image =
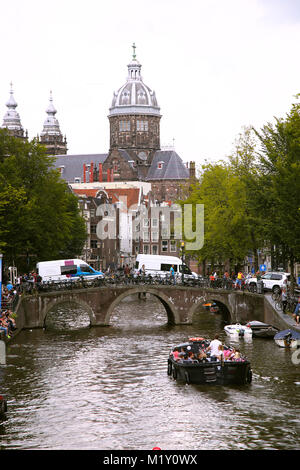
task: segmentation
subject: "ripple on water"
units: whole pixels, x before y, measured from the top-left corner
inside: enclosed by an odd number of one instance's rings
[[[272,341],[254,340],[250,343],[239,341],[240,348],[250,359],[253,370],[253,383],[249,386],[217,387],[179,384],[167,375],[167,356],[171,346],[198,334],[213,337],[217,330],[228,344],[221,316],[199,313],[194,326],[166,326],[167,316],[161,304],[153,299],[142,302],[135,299],[128,299],[114,311],[111,328],[88,328],[86,312],[77,307],[67,305],[57,311],[59,322],[52,311],[50,329],[21,332],[13,345],[0,383],[8,397],[9,411],[5,426],[0,428],[1,448],[30,449],[152,449],[156,444],[163,449],[290,449],[299,447],[299,421],[296,413],[299,409],[298,370],[292,363],[290,354],[280,350]]]

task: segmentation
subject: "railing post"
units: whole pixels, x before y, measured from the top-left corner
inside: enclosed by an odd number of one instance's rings
[[[2,340],[0,340],[0,365],[6,365],[6,345],[4,341]]]

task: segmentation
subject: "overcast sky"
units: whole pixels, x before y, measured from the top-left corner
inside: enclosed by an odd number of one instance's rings
[[[61,130],[67,137],[69,153],[106,153],[109,149],[109,123],[107,118],[113,95],[126,81],[128,64],[132,56],[132,42],[136,44],[136,55],[142,66],[143,82],[155,91],[161,110],[161,146],[170,145],[175,138],[175,149],[184,161],[218,160],[229,154],[243,126],[252,125],[258,128],[275,117],[285,116],[300,90],[300,0],[142,0],[52,0],[48,2],[37,0],[0,0],[0,41],[1,47],[0,100],[0,119],[2,124],[12,80],[22,124],[32,138],[41,132],[51,89]]]

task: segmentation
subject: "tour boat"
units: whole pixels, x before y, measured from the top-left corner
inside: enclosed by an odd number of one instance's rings
[[[278,346],[288,348],[295,348],[300,347],[300,333],[297,331],[291,329],[287,329],[277,333],[274,337],[275,342]]]
[[[242,325],[238,323],[236,324],[226,325],[224,328],[225,331],[228,336],[248,337],[252,337],[252,329],[246,325]]]
[[[173,379],[189,384],[209,384],[220,385],[243,384],[249,384],[252,380],[252,374],[251,365],[247,358],[242,356],[239,360],[213,360],[209,356],[209,352],[206,352],[207,357],[201,361],[190,361],[182,359],[175,359],[173,353],[176,350],[186,354],[190,351],[197,355],[199,351],[207,348],[210,343],[210,339],[198,338],[189,338],[189,341],[178,345],[172,348],[168,360],[168,375],[173,377]]]
[[[251,328],[253,337],[270,338],[274,338],[274,337],[279,331],[280,330],[272,325],[268,324],[258,321],[251,321],[247,323],[247,327]]]

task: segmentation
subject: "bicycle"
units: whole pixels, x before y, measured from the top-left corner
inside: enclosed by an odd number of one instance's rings
[[[287,300],[285,311],[294,312],[297,302],[294,298],[290,297],[288,297]],[[283,302],[281,298],[280,300],[276,301],[275,304],[275,309],[279,311],[283,311]]]

